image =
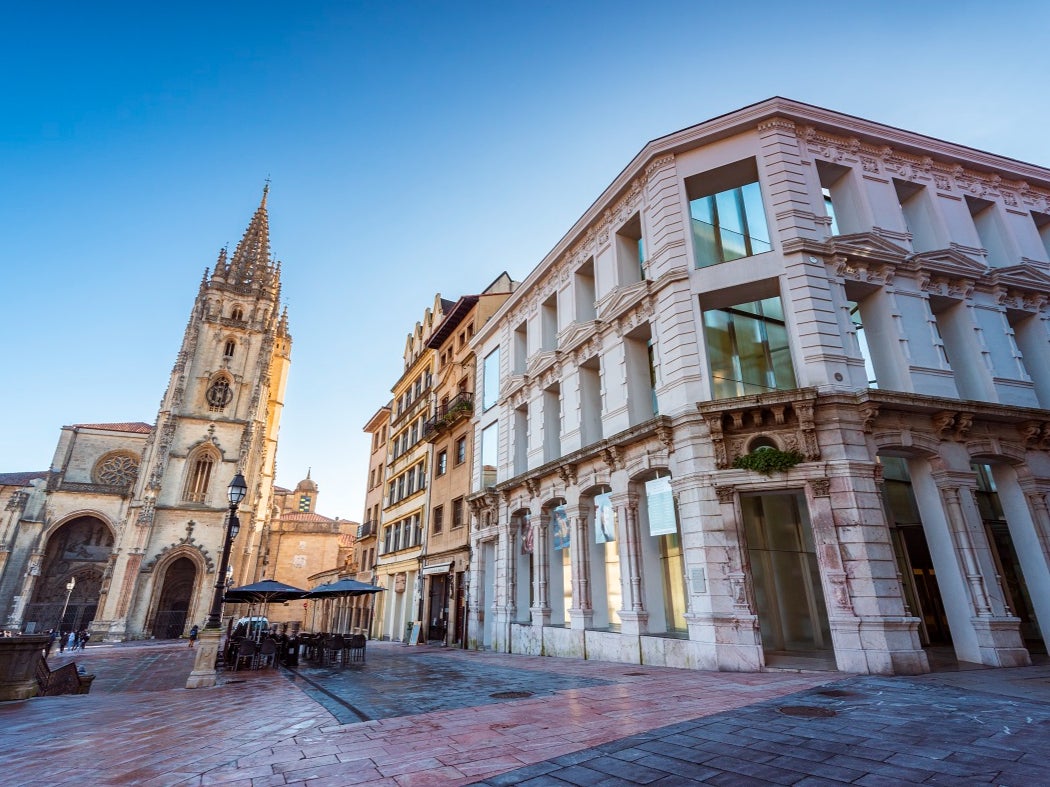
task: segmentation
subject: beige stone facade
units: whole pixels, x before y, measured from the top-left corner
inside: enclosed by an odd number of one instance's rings
[[[466,646],[466,579],[470,564],[469,513],[474,447],[471,420],[475,405],[475,364],[471,344],[476,328],[487,322],[512,291],[515,283],[505,272],[479,295],[463,296],[448,310],[428,342],[436,357],[431,410],[423,428],[424,437],[432,445],[429,472],[429,516],[426,526],[422,568],[423,588],[422,630],[424,639],[462,647]]]
[[[428,514],[428,467],[430,460],[430,445],[423,439],[423,427],[428,414],[432,390],[434,353],[426,344],[452,304],[437,295],[432,308],[426,308],[423,318],[406,338],[402,375],[392,388],[393,399],[387,429],[387,442],[384,481],[384,500],[377,538],[376,583],[386,589],[376,600],[374,635],[382,639],[406,640],[414,622],[421,618],[421,581],[420,566],[423,547],[423,526]]]
[[[308,473],[307,478],[299,482],[294,490],[275,487],[273,516],[267,524],[262,541],[262,567],[258,579],[269,578],[299,588],[310,589],[320,584],[316,576],[326,571],[341,574],[351,569],[359,523],[348,520],[327,517],[317,512],[319,489]],[[312,627],[312,601],[292,601],[268,606],[267,616],[271,623],[286,624],[295,629]]]
[[[772,99],[655,140],[636,156],[473,339],[482,405],[475,408],[474,443],[498,446],[495,483],[475,451],[469,629],[473,647],[727,671],[817,664],[860,673],[916,673],[928,670],[931,654],[992,666],[1026,665],[1032,652],[1045,652],[1050,619],[1050,452],[1045,438],[1050,417],[1050,170],[788,100]]]
[[[224,251],[202,279],[155,423],[87,424],[63,428],[51,469],[14,490],[8,498],[3,529],[0,614],[8,627],[24,630],[89,625],[96,640],[179,636],[193,624],[203,623],[211,606],[228,515],[226,488],[238,471],[247,479],[248,493],[239,508],[241,528],[231,554],[231,581],[239,585],[259,577],[261,537],[273,505],[274,463],[291,347],[287,318],[280,308],[280,266],[270,256],[266,193],[232,257]]]

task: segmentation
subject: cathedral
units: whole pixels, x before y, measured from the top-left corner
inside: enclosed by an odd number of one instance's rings
[[[223,249],[212,271],[205,271],[155,422],[77,424],[63,427],[50,469],[43,472],[0,473],[0,622],[6,630],[31,633],[58,627],[68,630],[88,626],[94,641],[176,637],[206,619],[218,580],[240,586],[261,577],[265,531],[274,507],[275,454],[291,351],[287,312],[281,310],[280,263],[270,258],[267,189],[232,257]],[[238,471],[247,479],[248,491],[238,510],[241,527],[231,552],[228,576],[217,577],[229,508],[226,488]]]

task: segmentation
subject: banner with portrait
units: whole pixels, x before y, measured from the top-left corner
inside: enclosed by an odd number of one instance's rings
[[[570,533],[569,522],[566,508],[563,504],[552,509],[551,514],[551,528],[552,546],[554,550],[563,550],[568,548],[570,544]]]
[[[654,536],[678,533],[675,513],[673,496],[670,484],[670,477],[663,477],[654,479],[645,483],[650,535]]]
[[[615,509],[612,503],[610,492],[597,495],[594,499],[595,507],[595,543],[599,544],[611,542],[616,540],[617,526],[617,518]]]

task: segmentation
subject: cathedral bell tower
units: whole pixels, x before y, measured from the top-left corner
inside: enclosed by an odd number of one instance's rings
[[[242,526],[231,550],[229,582],[238,585],[254,581],[258,570],[259,540],[264,520],[272,508],[277,438],[290,359],[291,342],[286,311],[280,308],[280,264],[270,257],[266,185],[261,202],[231,258],[223,248],[212,272],[205,271],[152,433],[146,444],[108,584],[93,628],[108,639],[179,636],[191,625],[205,622],[216,582],[228,510],[226,488],[238,471],[247,479],[248,493],[237,511]]]

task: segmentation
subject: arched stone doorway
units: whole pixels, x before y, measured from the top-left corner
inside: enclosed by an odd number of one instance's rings
[[[31,602],[27,606],[24,618],[26,630],[31,626],[36,632],[58,627],[65,631],[77,630],[90,624],[96,613],[101,592],[103,575],[113,548],[113,535],[107,524],[100,519],[91,515],[74,518],[59,528],[49,538]],[[76,581],[70,591],[71,579]]]
[[[186,557],[180,557],[171,563],[164,573],[161,590],[151,631],[152,635],[158,639],[172,639],[183,635],[195,585],[197,569],[193,561]]]

